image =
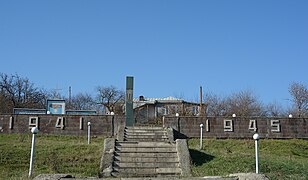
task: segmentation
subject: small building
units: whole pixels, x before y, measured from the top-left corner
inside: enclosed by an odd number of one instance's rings
[[[46,114],[46,109],[41,109],[25,108],[14,108],[13,110],[13,114]]]
[[[177,112],[181,115],[188,115],[195,116],[199,115],[200,109],[200,105],[199,103],[189,102],[185,101],[185,100],[173,97],[159,98],[144,98],[144,96],[139,96],[141,97],[133,99],[133,104],[135,121],[139,123],[144,123],[158,119],[161,119],[162,116],[175,115]]]
[[[47,103],[47,105],[46,109],[41,109],[23,108],[14,108],[13,110],[13,114],[58,114],[77,115],[95,115],[97,114],[96,110],[66,110],[66,104],[65,100],[61,99],[48,99],[46,105]]]

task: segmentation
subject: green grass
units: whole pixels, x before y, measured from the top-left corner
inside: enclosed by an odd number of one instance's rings
[[[255,157],[254,140],[234,140],[230,139],[224,140],[217,140],[211,139],[203,141],[203,147],[201,151],[199,149],[199,139],[191,139],[189,142],[190,151],[193,163],[192,171],[194,176],[209,176],[226,175],[239,172],[255,172]],[[293,140],[265,140],[261,139],[259,143],[260,153],[259,152],[260,166],[260,172],[266,175],[271,179],[308,179],[308,141],[292,139]]]
[[[91,139],[91,144],[88,146],[86,137],[68,136],[57,136],[37,135],[35,150],[35,157],[33,171],[33,177],[45,173],[65,173],[73,175],[76,177],[97,176],[98,174],[101,155],[103,147],[103,138],[101,137]],[[20,135],[14,134],[8,135],[0,134],[0,177],[6,179],[26,179],[29,172],[29,163],[31,147],[31,139],[32,135]]]
[[[63,173],[70,174],[76,177],[94,177],[98,175],[100,160],[103,148],[103,137],[92,138],[91,144],[88,146],[86,137],[64,136],[56,136],[38,135],[37,137],[33,175],[34,177],[40,174],[47,173]],[[193,164],[192,171],[194,176],[223,176],[239,172],[255,172],[254,140],[223,140],[207,139],[203,141],[203,149],[199,151],[199,139],[189,139],[189,146]],[[308,141],[292,139],[292,140],[262,140],[260,142],[260,171],[271,179],[308,179]],[[27,179],[29,168],[29,164],[31,141],[31,135],[4,134],[0,134],[0,179]]]

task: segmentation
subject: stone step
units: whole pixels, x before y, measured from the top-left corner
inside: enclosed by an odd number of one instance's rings
[[[120,162],[141,162],[145,163],[154,162],[170,162],[177,163],[179,162],[178,157],[129,157],[115,156],[114,159],[115,162],[119,161]]]
[[[112,179],[110,179],[108,180],[113,180],[113,179],[118,180],[122,180],[123,177],[123,180],[153,180],[151,179],[159,180],[163,180],[160,178],[164,178],[166,180],[178,180],[172,178],[180,176],[182,175],[180,173],[176,174],[174,173],[164,174],[150,173],[152,174],[136,174],[130,173],[132,174],[125,173],[125,174],[117,172],[113,172],[111,173]],[[215,178],[214,180],[216,180]],[[238,180],[237,178],[236,180]],[[173,179],[170,179],[171,178]]]
[[[116,167],[123,168],[177,168],[179,167],[179,163],[169,162],[149,162],[145,163],[141,162],[114,162],[114,168],[118,168]]]
[[[130,129],[136,130],[140,129],[145,130],[164,130],[164,128],[163,127],[151,126],[128,126],[124,128],[127,129],[132,130]]]
[[[149,142],[167,142],[168,140],[168,135],[163,127],[148,127],[144,126],[138,127],[140,126],[136,126],[134,127],[127,127],[125,128],[124,137],[124,141],[128,141]]]
[[[148,139],[149,138],[154,139],[158,138],[156,139],[161,139],[161,138],[165,139],[169,137],[165,135],[142,135],[138,134],[134,135],[126,135],[125,133],[124,138],[143,138],[141,139],[145,138]]]
[[[163,129],[160,130],[156,129],[157,130],[153,129],[152,130],[150,129],[125,129],[124,132],[138,132],[142,133],[143,132],[147,132],[158,133],[165,132],[165,130]]]
[[[166,142],[139,142],[135,141],[137,142],[129,141],[116,141],[116,146],[127,147],[175,147],[175,144],[170,143]]]
[[[154,138],[124,138],[124,141],[133,141],[148,142],[168,142],[168,138],[158,138],[160,139]]]
[[[180,168],[179,158],[177,152],[176,145],[169,142],[168,134],[166,130],[162,127],[148,126],[135,126],[133,127],[126,127],[124,130],[124,141],[117,141],[115,144],[115,148],[113,160],[113,169],[112,176],[121,177],[147,177],[180,176],[182,172]]]
[[[122,168],[116,167],[118,168],[114,168],[114,172],[112,174],[113,176],[122,177],[148,177],[165,176],[171,176],[180,175],[181,173],[181,169],[179,168]]]
[[[168,152],[172,152],[176,153],[177,152],[175,147],[123,147],[117,146],[116,148],[116,152],[120,151],[121,152],[146,152],[150,153],[155,152],[161,152],[163,153]]]
[[[149,136],[153,135],[151,136],[156,135],[162,135],[160,136],[165,135],[167,135],[167,133],[163,132],[125,132],[124,135],[151,135]]]
[[[178,158],[177,153],[172,152],[156,153],[139,152],[121,152],[115,151],[115,158],[120,157],[127,157],[136,158],[134,157],[143,158]]]
[[[156,135],[163,135],[168,134],[164,131],[155,132],[147,131],[128,131],[123,134],[134,135],[140,135],[138,134],[144,135],[148,135],[150,136],[153,135],[151,136]]]

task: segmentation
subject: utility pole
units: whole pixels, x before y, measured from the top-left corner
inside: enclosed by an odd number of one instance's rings
[[[202,97],[203,99],[202,94],[202,86],[200,86],[200,113],[199,113],[201,117],[203,114],[203,108],[202,105],[203,107],[202,101]]]
[[[59,86],[57,85],[55,89],[51,89],[53,90],[53,98],[56,99],[60,99],[61,93],[60,95],[60,91],[62,91],[62,89],[57,87]]]
[[[71,86],[69,86],[69,104],[71,104],[71,97],[72,91]]]

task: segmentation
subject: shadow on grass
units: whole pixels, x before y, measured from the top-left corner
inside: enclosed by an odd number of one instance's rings
[[[205,163],[209,162],[215,158],[214,156],[210,155],[198,150],[193,149],[189,149],[190,155],[192,159],[192,163],[196,166],[200,166],[204,164]]]

